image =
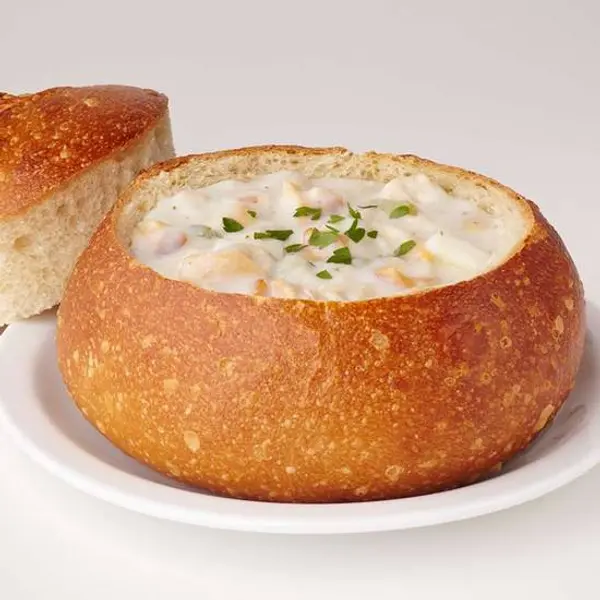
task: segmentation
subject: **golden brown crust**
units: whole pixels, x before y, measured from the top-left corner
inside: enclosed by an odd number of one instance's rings
[[[479,175],[410,156],[392,158],[431,173],[442,172],[499,190],[521,205],[533,225],[522,246],[498,268],[469,281],[413,295],[356,302],[320,302],[221,294],[163,278],[130,257],[115,235],[115,226],[123,209],[143,183],[162,171],[182,168],[189,161],[216,161],[232,154],[216,153],[172,160],[143,174],[104,222],[75,269],[59,311],[57,341],[60,367],[70,394],[91,423],[126,453],[162,472],[190,484],[235,497],[298,502],[331,502],[402,497],[455,487],[482,477],[525,447],[554,416],[573,387],[583,350],[585,327],[583,289],[575,267],[563,243],[536,206],[496,182]],[[323,150],[271,147],[233,151],[247,153],[348,153],[343,149]]]
[[[107,157],[127,148],[153,127],[168,111],[168,99],[155,91],[124,86],[106,85],[102,86],[55,88],[24,96],[0,95],[0,220],[13,217],[42,202],[46,196],[65,184],[73,177]]]

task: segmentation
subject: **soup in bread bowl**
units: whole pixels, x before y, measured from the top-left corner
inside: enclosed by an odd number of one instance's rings
[[[88,420],[117,447],[140,462],[191,486],[236,498],[288,502],[349,502],[414,496],[462,486],[489,475],[532,442],[551,421],[573,387],[582,356],[585,326],[583,286],[565,245],[535,204],[488,177],[407,155],[355,154],[345,149],[268,146],[182,157],[157,165],[137,178],[102,224],[75,266],[58,312],[57,339],[59,366],[71,397]]]

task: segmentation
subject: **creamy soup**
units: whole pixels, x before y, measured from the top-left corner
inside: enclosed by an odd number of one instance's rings
[[[516,206],[494,207],[450,194],[424,174],[405,176],[386,182],[339,178],[310,179],[298,172],[281,171],[247,180],[225,180],[201,189],[185,189],[170,197],[164,198],[137,224],[132,237],[131,252],[135,258],[166,277],[189,282],[201,287],[221,292],[304,299],[349,301],[404,294],[469,279],[500,264],[524,235],[525,223]]]

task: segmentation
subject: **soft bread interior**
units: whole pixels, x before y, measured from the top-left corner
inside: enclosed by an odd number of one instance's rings
[[[372,153],[356,154],[340,149],[297,152],[279,148],[266,148],[235,151],[199,156],[192,156],[182,160],[173,168],[163,170],[139,182],[117,216],[117,234],[122,244],[128,249],[134,226],[163,198],[171,196],[184,189],[202,188],[226,179],[237,179],[269,174],[279,171],[296,170],[310,178],[333,177],[371,180],[385,183],[395,178],[422,173],[449,193],[472,201],[484,207],[493,206],[495,210],[507,224],[521,234],[514,237],[517,241],[507,254],[506,258],[519,248],[533,224],[532,213],[527,203],[511,191],[483,177],[408,156],[395,156]]]
[[[105,160],[100,164],[88,170],[25,214],[0,222],[0,265],[3,275],[0,281],[0,323],[5,324],[40,313],[58,304],[62,296],[67,279],[77,259],[102,219],[114,204],[119,195],[138,173],[157,162],[171,158],[174,154],[170,122],[168,115],[133,146]]]

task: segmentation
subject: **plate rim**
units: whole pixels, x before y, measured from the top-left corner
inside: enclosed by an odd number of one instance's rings
[[[18,419],[19,409],[13,409],[5,398],[11,394],[12,379],[1,375],[13,361],[20,362],[22,370],[33,371],[35,352],[49,335],[54,335],[55,316],[51,313],[9,326],[0,339],[0,422],[14,442],[30,459],[67,484],[83,493],[128,510],[157,518],[211,528],[252,532],[296,534],[339,534],[375,532],[408,529],[464,520],[503,510],[534,500],[567,484],[586,473],[600,462],[600,443],[590,443],[586,453],[577,447],[585,445],[581,438],[583,432],[569,438],[549,457],[544,457],[497,477],[460,488],[419,497],[338,504],[312,504],[268,503],[214,496],[166,485],[127,473],[79,447],[55,425],[39,401],[38,424],[52,442],[49,447],[35,440]],[[553,458],[558,464],[562,456],[572,458],[573,453],[578,460],[566,462],[558,472],[541,478],[534,477]],[[30,396],[40,396],[34,391],[34,376],[21,377],[21,393],[28,390]],[[600,331],[600,311],[594,309],[592,318],[588,318],[588,330]],[[57,450],[61,445],[64,452],[74,452],[69,461]],[[593,416],[600,426],[600,406],[596,406]],[[92,469],[77,468],[77,459]],[[590,327],[593,321],[597,328]]]

